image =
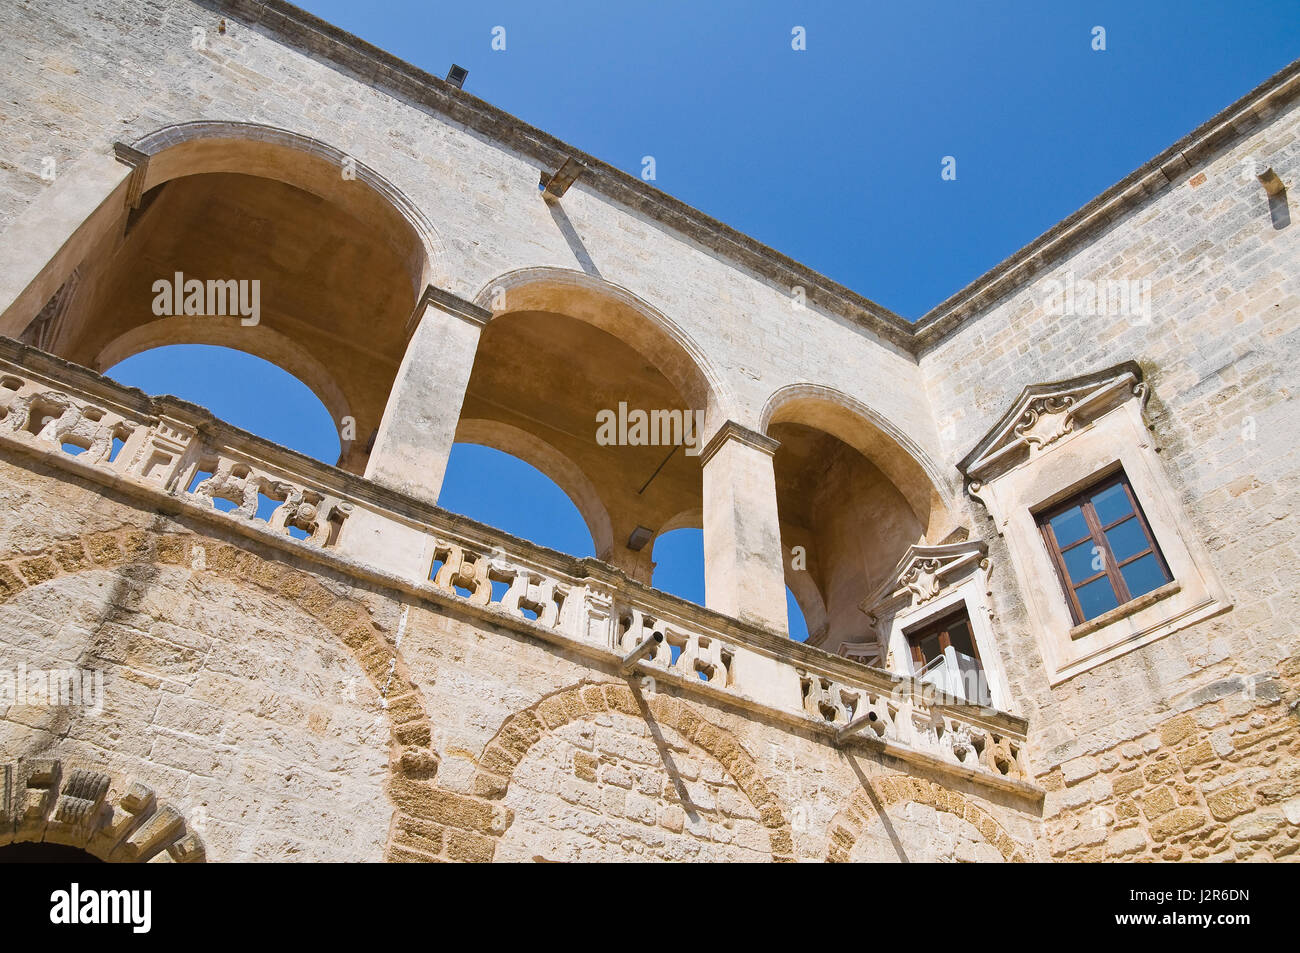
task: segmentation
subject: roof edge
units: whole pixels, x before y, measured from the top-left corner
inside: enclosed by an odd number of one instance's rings
[[[919,318],[913,328],[916,353],[932,348],[963,326],[967,319],[1068,255],[1099,231],[1182,179],[1193,167],[1258,128],[1270,114],[1300,96],[1300,62],[1299,58],[1223,109],[1111,187]]]
[[[569,157],[585,166],[578,184],[639,212],[782,286],[804,288],[806,301],[850,320],[910,353],[914,352],[912,322],[879,304],[661,190],[565,142],[330,23],[283,0],[193,0],[197,5],[211,9],[251,26],[259,26],[287,45],[294,46],[331,65],[350,71],[363,80],[442,115],[553,169]]]
[[[944,341],[976,314],[1070,253],[1091,236],[1179,180],[1187,170],[1258,127],[1269,114],[1300,96],[1300,59],[1289,64],[1069,216],[921,316],[915,323],[690,205],[322,19],[284,0],[193,0],[197,5],[219,11],[251,26],[260,26],[283,42],[465,126],[551,168],[571,157],[585,166],[580,185],[643,214],[776,283],[805,289],[806,301],[847,319],[915,357]]]

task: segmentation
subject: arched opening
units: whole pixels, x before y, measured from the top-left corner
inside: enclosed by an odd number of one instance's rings
[[[275,364],[310,386],[345,437],[338,464],[354,472],[364,471],[368,443],[375,432],[406,347],[408,318],[430,272],[430,235],[394,188],[338,151],[293,133],[244,124],[195,122],[160,131],[136,144],[136,174],[90,216],[33,285],[50,292],[43,307],[10,308],[2,330],[72,361],[102,371],[146,350],[175,344],[205,344],[237,349]]]
[[[653,542],[653,574],[651,583],[655,588],[700,605],[704,605],[705,587],[703,531],[696,527],[680,527],[660,534]]]
[[[786,589],[787,621],[789,636],[793,642],[807,642],[810,634],[805,615],[791,588],[787,585]]]
[[[767,433],[781,443],[773,459],[789,600],[800,609],[808,641],[835,652],[841,643],[875,640],[860,605],[894,570],[909,546],[950,530],[950,516],[944,501],[921,462],[878,423],[844,396],[823,388],[793,389],[774,398],[765,414]],[[793,636],[796,613],[790,612]]]
[[[582,513],[562,487],[539,469],[509,454],[491,447],[458,442],[452,448],[440,499],[441,506],[538,544],[578,557],[595,556],[593,539]]]
[[[169,394],[203,406],[220,419],[326,463],[334,463],[340,455],[340,438],[328,409],[305,383],[272,363],[238,350],[207,345],[169,345],[140,352],[105,370],[106,375],[120,382],[155,395]]]
[[[653,542],[653,574],[651,582],[653,587],[700,605],[704,605],[705,585],[703,532],[698,526],[683,526],[661,533]],[[795,641],[807,641],[809,632],[804,613],[791,589],[786,587],[787,613],[790,638]]]
[[[652,308],[620,288],[584,275],[555,269],[537,269],[505,275],[486,286],[479,303],[495,312],[482,332],[464,400],[457,437],[504,450],[544,472],[567,492],[586,520],[599,556],[642,582],[652,581],[651,541],[675,525],[679,514],[702,510],[702,469],[697,456],[709,414],[720,412],[719,390],[700,362],[693,344]]]
[[[86,851],[74,846],[53,843],[33,842],[23,842],[0,846],[0,864],[12,863],[23,864],[97,864],[105,862]]]

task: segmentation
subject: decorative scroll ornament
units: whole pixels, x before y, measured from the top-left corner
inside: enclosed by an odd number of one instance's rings
[[[1042,450],[1073,430],[1074,423],[1071,408],[1075,402],[1075,398],[1069,394],[1058,397],[1047,397],[1033,401],[1025,411],[1013,431],[1015,435],[1022,438],[1030,445]]]
[[[983,502],[979,492],[1001,475],[1033,455],[1044,451],[1131,399],[1136,398],[1143,405],[1149,397],[1149,386],[1143,382],[1141,367],[1129,362],[1091,374],[1064,381],[1027,385],[1003,415],[957,466],[966,479],[968,492]]]
[[[899,582],[914,595],[914,605],[922,605],[938,595],[941,590],[941,585],[938,574],[942,564],[939,558],[916,560],[902,575]]]

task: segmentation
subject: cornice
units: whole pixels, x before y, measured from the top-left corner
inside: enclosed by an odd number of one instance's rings
[[[1104,228],[1181,180],[1191,169],[1257,128],[1261,121],[1300,96],[1300,60],[1291,63],[1071,215],[922,316],[915,324],[886,308],[652,186],[560,140],[453,85],[283,0],[195,0],[199,5],[263,30],[284,44],[356,76],[360,80],[434,112],[536,162],[542,174],[552,171],[570,158],[584,167],[576,187],[598,193],[659,222],[781,287],[804,287],[807,302],[847,319],[915,357],[936,346],[990,306],[1072,252]]]

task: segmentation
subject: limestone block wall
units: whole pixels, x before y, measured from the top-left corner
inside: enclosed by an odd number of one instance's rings
[[[336,570],[184,516],[162,516],[131,498],[36,461],[5,453],[0,471],[0,671],[74,669],[102,672],[102,709],[17,703],[0,709],[0,764],[5,765],[0,842],[63,837],[41,770],[56,761],[65,776],[92,770],[108,779],[98,803],[114,804],[141,783],[180,817],[174,834],[197,834],[209,860],[656,860],[1045,859],[1038,798],[926,770],[863,748],[837,749],[823,734],[601,666],[583,655],[455,608],[351,580],[342,562]],[[929,839],[937,818],[943,841]]]
[[[1261,683],[1277,696],[1300,648],[1295,616],[1300,604],[1300,545],[1295,534],[1300,472],[1295,396],[1300,386],[1300,245],[1295,188],[1300,179],[1300,107],[1292,103],[1203,163],[1178,170],[1176,182],[1081,243],[1074,251],[966,322],[923,354],[921,363],[950,461],[961,459],[1027,385],[1070,378],[1135,359],[1154,394],[1147,409],[1166,474],[1233,601],[1231,611],[1164,638],[1052,687],[1044,671],[1039,637],[1029,624],[1008,549],[978,505],[976,532],[987,539],[999,579],[993,594],[1002,654],[1017,712],[1028,717],[1037,769],[1050,788],[1046,809],[1054,853],[1070,856],[1283,856],[1293,851],[1300,804],[1287,784],[1296,767],[1294,691],[1282,702],[1254,691]],[[1150,281],[1148,321],[1129,315],[1049,315],[1048,297],[1071,276],[1076,280]],[[1272,202],[1245,163],[1250,157],[1272,166],[1290,188],[1290,198]]]

